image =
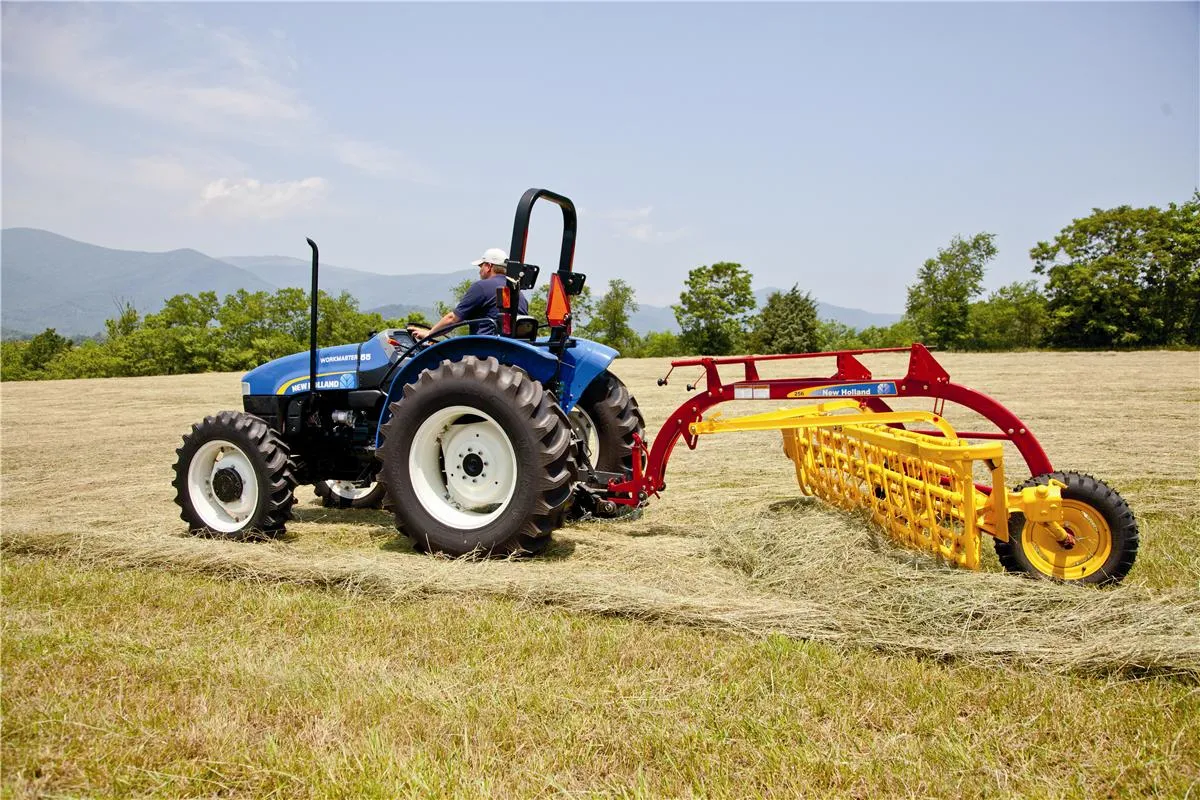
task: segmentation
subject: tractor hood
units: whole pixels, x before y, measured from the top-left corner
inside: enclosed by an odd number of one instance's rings
[[[349,344],[319,349],[317,363],[317,390],[345,390],[358,388],[358,375],[360,362],[364,370],[386,363],[386,355],[381,347],[370,347],[377,342],[373,340],[365,344]],[[246,373],[242,380],[243,395],[288,395],[309,390],[310,374],[310,351],[302,351],[270,361]]]

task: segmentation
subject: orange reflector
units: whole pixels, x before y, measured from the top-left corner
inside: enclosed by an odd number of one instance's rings
[[[570,311],[569,299],[559,276],[556,272],[551,277],[547,311],[547,319],[551,326],[561,327]]]
[[[501,331],[502,335],[511,336],[513,332],[513,315],[510,308],[512,298],[511,291],[507,281],[504,285],[498,288],[496,293]]]

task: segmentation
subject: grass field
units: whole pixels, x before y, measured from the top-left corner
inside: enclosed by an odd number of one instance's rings
[[[667,472],[668,490],[633,522],[576,524],[558,532],[546,557],[526,562],[462,563],[415,554],[382,512],[324,510],[306,487],[284,540],[237,544],[187,537],[172,499],[171,466],[182,433],[208,413],[241,406],[237,374],[0,385],[0,523],[3,527],[3,728],[0,787],[5,797],[719,796],[1200,797],[1200,354],[1160,353],[941,355],[954,381],[982,390],[1014,410],[1038,436],[1056,467],[1092,473],[1120,490],[1139,517],[1142,550],[1129,578],[1113,591],[1057,586],[1004,574],[987,544],[981,572],[955,570],[892,547],[858,518],[801,501],[777,432],[704,437],[695,452],[679,446]],[[640,401],[651,433],[683,398],[696,371],[676,371],[668,387],[654,384],[669,362],[636,359],[613,365]],[[879,377],[903,374],[904,358],[885,354],[868,362]],[[767,410],[771,403],[722,406],[725,415]],[[1010,485],[1027,477],[1013,452],[1007,464]],[[800,362],[814,374],[832,374],[832,362]]]

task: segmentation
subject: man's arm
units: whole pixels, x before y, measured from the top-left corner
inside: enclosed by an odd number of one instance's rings
[[[422,332],[418,329],[409,329],[415,340],[420,340],[434,335],[443,329],[449,327],[462,321],[454,309],[444,315],[429,331]]]

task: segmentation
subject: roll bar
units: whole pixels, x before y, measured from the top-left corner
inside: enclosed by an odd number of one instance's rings
[[[560,274],[568,275],[572,272],[577,228],[577,216],[573,202],[566,197],[546,189],[531,188],[524,193],[518,204],[515,216],[510,251],[510,260],[524,263],[529,226],[533,205],[538,199],[546,199],[556,204],[561,208],[563,216],[563,233],[558,270]]]

